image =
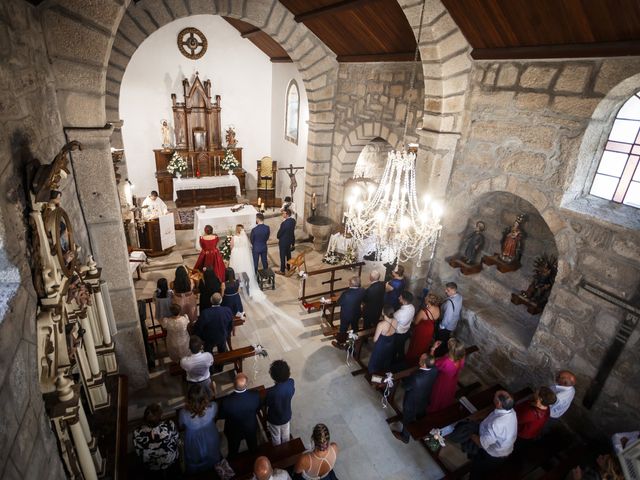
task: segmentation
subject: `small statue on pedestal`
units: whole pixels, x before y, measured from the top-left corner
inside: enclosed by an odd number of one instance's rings
[[[482,266],[482,262],[476,262],[476,258],[478,253],[482,248],[484,244],[484,231],[486,227],[485,223],[482,221],[477,221],[473,232],[465,237],[462,244],[464,249],[462,254],[456,255],[448,259],[449,265],[454,268],[460,268],[463,274],[468,275],[481,272]]]
[[[229,126],[225,132],[225,139],[227,146],[227,148],[235,148],[237,144],[236,135],[236,133],[233,126]]]
[[[163,149],[166,151],[170,150],[171,145],[171,141],[170,130],[167,119],[166,121],[164,118],[161,122],[162,144]]]
[[[486,256],[482,257],[482,262],[487,265],[496,265],[498,270],[502,273],[505,273],[517,270],[521,267],[520,260],[522,252],[522,242],[524,237],[524,233],[521,229],[521,225],[525,219],[525,215],[521,214],[516,217],[512,226],[508,227],[504,230],[501,245],[501,252],[490,256]]]
[[[557,272],[558,262],[556,257],[545,254],[534,259],[534,273],[532,281],[527,289],[520,292],[520,294],[512,294],[512,303],[519,305],[525,304],[529,313],[534,314],[541,313],[548,300],[552,286],[553,286]]]

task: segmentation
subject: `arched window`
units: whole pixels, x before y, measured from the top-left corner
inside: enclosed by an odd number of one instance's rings
[[[299,118],[300,106],[300,98],[298,86],[295,80],[291,80],[287,89],[286,98],[285,134],[285,139],[296,144],[298,143]]]
[[[638,208],[640,208],[640,169],[639,165],[640,153],[640,91],[627,100],[618,112],[609,135],[590,190],[590,194],[604,199]]]

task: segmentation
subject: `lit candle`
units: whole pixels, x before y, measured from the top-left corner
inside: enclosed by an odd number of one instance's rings
[[[311,206],[312,209],[316,209],[317,203],[317,197],[315,191],[312,195]]]
[[[262,198],[258,197],[257,203],[259,207],[261,206],[262,202],[261,203],[261,199]]]
[[[265,204],[263,201],[261,205],[261,210],[265,211],[263,210],[265,210]]]

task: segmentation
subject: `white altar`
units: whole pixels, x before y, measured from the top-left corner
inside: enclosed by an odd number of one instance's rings
[[[183,190],[206,189],[212,189],[224,187],[235,187],[237,197],[241,195],[241,191],[239,179],[234,175],[222,175],[220,176],[209,176],[198,178],[191,177],[189,178],[177,178],[173,179],[173,200],[176,201],[178,197],[177,192]]]
[[[200,251],[199,237],[204,234],[204,226],[211,225],[215,234],[221,236],[225,236],[230,232],[235,232],[235,228],[237,224],[242,224],[248,234],[255,224],[257,211],[252,205],[245,205],[244,208],[236,212],[231,212],[231,207],[227,207],[207,208],[203,213],[198,209],[195,210],[194,217],[194,226],[195,246],[196,250]]]

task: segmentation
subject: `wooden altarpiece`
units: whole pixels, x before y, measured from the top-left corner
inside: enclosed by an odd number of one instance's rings
[[[61,203],[60,183],[69,173],[67,166],[67,153],[82,146],[76,141],[65,145],[51,164],[40,164],[31,172],[30,191],[30,223],[33,233],[34,271],[34,283],[39,300],[36,320],[38,378],[47,413],[52,422],[67,473],[71,479],[93,479],[105,473],[106,460],[101,454],[96,436],[91,430],[90,416],[101,410],[111,407],[115,394],[107,390],[107,377],[119,373],[110,324],[111,310],[105,283],[101,278],[101,272],[89,254],[84,264],[80,262],[81,248],[74,243],[73,226]],[[88,414],[83,407],[83,396],[89,409]]]

